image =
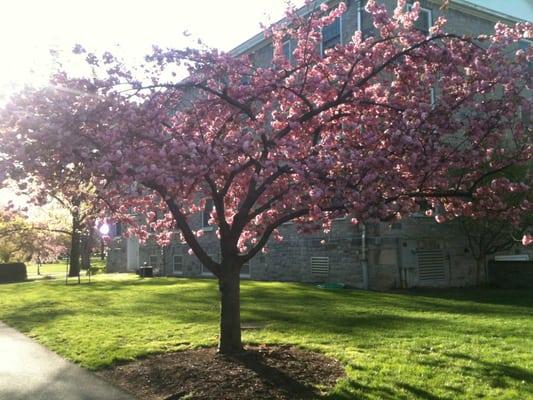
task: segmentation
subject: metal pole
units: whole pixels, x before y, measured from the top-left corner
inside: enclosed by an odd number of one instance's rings
[[[363,286],[364,290],[368,290],[369,283],[368,280],[368,265],[366,252],[366,228],[365,224],[362,224],[361,241],[361,252],[362,258],[361,262],[362,264]]]
[[[67,256],[66,261],[66,271],[65,280],[65,284],[68,285],[68,278],[69,266],[70,260],[69,256]]]

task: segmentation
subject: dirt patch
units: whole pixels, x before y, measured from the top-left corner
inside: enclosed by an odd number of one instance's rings
[[[143,400],[212,399],[230,399],[234,400],[255,399],[316,399],[333,387],[338,379],[344,376],[344,371],[339,362],[322,354],[311,352],[288,346],[252,346],[240,355],[230,357],[218,355],[214,348],[207,348],[157,355],[98,372],[104,379],[122,388]]]

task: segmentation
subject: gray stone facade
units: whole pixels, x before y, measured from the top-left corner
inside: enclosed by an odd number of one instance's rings
[[[366,226],[352,225],[348,219],[335,221],[331,233],[327,235],[320,233],[304,235],[298,233],[292,223],[283,225],[280,230],[285,240],[279,243],[270,241],[268,253],[257,255],[243,271],[243,278],[262,280],[312,282],[340,282],[354,287],[380,290],[395,288],[422,287],[461,287],[475,284],[475,262],[469,252],[466,240],[453,223],[439,225],[431,218],[413,216],[393,224],[377,223]],[[163,275],[197,277],[209,277],[196,257],[188,254],[189,246],[177,242],[165,248],[159,248],[154,242],[139,246],[135,241],[115,239],[110,248],[108,271],[130,271],[145,263],[152,265]],[[475,34],[491,32],[498,17],[451,2],[447,10],[440,10],[441,1],[421,0],[422,7],[430,11],[433,22],[439,15],[445,15],[448,20],[448,30],[456,33]],[[360,29],[366,34],[373,29],[368,15],[361,11],[363,4],[353,0],[347,2],[348,8],[341,21],[342,42],[348,42],[356,30]],[[234,49],[233,53],[251,53],[257,66],[269,65],[272,55],[272,46],[258,35]],[[218,257],[218,242],[212,229],[208,227],[200,241],[214,258]],[[201,224],[201,214],[190,220],[196,230]],[[391,11],[396,5],[396,0],[384,0]]]
[[[382,223],[367,225],[364,238],[362,225],[353,225],[347,219],[335,221],[331,233],[327,235],[319,232],[312,234],[299,234],[293,224],[285,224],[280,230],[285,240],[279,243],[271,240],[266,254],[258,254],[244,269],[242,279],[281,281],[295,281],[312,283],[325,282],[343,283],[353,287],[379,290],[412,287],[459,287],[475,285],[475,262],[470,254],[464,238],[453,223],[439,225],[430,217],[411,217],[390,225]],[[187,244],[175,243],[166,247],[159,247],[154,241],[138,247],[117,237],[110,248],[108,271],[116,272],[132,270],[145,263],[158,269],[160,275],[196,277],[212,277],[194,255],[189,255]],[[218,258],[218,241],[213,230],[207,229],[201,243],[214,258]],[[128,266],[128,252],[138,250],[138,265]],[[198,227],[200,222],[199,216],[194,216],[191,222]],[[430,254],[424,264],[423,254]],[[367,266],[365,283],[364,258]]]

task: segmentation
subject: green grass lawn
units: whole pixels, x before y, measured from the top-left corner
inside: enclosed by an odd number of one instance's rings
[[[67,260],[60,260],[54,263],[50,263],[42,264],[40,269],[40,273],[42,276],[51,275],[55,276],[58,275],[65,275],[67,267]],[[36,263],[31,262],[26,264],[27,268],[27,273],[29,278],[33,278],[38,276],[38,267]],[[105,266],[105,260],[102,260],[98,257],[93,257],[91,260],[91,265],[100,269],[103,269]],[[82,274],[85,274],[85,271],[82,271]]]
[[[288,343],[321,351],[340,359],[345,366],[348,378],[339,382],[330,399],[520,399],[533,399],[533,291],[460,290],[381,293],[358,291],[326,291],[302,284],[255,282],[249,281],[242,284],[242,322],[262,325],[264,329],[243,331],[243,339],[250,343]],[[217,336],[218,305],[215,281],[165,278],[141,280],[131,275],[109,275],[96,278],[92,284],[66,286],[60,280],[0,285],[0,319],[37,339],[56,352],[89,368],[95,369],[151,353],[215,344]]]

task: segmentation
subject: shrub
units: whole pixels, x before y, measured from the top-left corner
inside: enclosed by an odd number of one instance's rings
[[[8,263],[6,264],[0,264],[0,283],[21,282],[27,280],[27,271],[25,263]]]

